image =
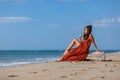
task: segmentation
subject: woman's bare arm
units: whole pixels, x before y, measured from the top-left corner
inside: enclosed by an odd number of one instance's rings
[[[93,45],[97,52],[98,51],[100,50],[98,49],[93,36],[91,33],[90,38],[90,39]]]
[[[94,40],[93,43],[92,41],[93,45],[97,52],[98,51],[100,50],[98,49],[96,44]]]

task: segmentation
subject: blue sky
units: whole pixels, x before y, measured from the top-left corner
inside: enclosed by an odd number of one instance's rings
[[[119,49],[120,51],[120,35],[119,37],[120,31],[120,0],[0,0],[0,50],[37,50],[35,49],[44,50],[61,50],[66,48],[73,38],[78,38],[79,34],[83,33],[84,26],[88,25],[89,24],[93,25],[93,33],[97,45],[100,50],[109,49]],[[90,49],[94,49],[92,45]]]

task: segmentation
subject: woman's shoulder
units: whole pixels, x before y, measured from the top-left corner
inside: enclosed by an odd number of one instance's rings
[[[94,36],[91,34],[89,34],[89,38],[92,42],[94,40]]]
[[[89,37],[93,37],[93,35],[91,34],[89,34]]]

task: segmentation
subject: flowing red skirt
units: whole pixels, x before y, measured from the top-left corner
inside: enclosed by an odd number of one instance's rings
[[[78,47],[70,51],[65,55],[63,55],[62,59],[59,61],[82,61],[86,59],[88,55],[89,51],[89,47],[90,47],[91,42],[88,38],[88,40],[84,40]]]

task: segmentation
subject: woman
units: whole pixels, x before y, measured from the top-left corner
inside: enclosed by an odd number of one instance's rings
[[[93,44],[97,52],[98,51],[99,51],[94,40],[94,38],[92,34],[91,35],[92,30],[92,26],[90,25],[89,25],[84,28],[83,42],[82,39],[82,35],[80,35],[80,41],[76,39],[73,39],[71,43],[70,43],[68,47],[65,51],[63,55],[63,57],[58,61],[82,61],[86,59],[88,55],[89,51],[89,50],[91,43]],[[72,48],[75,44],[77,47],[77,48],[72,49]]]

